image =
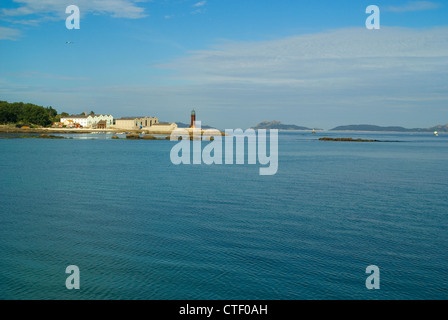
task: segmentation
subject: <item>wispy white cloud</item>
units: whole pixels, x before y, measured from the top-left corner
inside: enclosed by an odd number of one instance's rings
[[[194,4],[193,7],[196,9],[192,11],[191,14],[198,14],[205,13],[206,11],[205,4],[206,6],[207,2],[206,0],[202,1],[201,1]]]
[[[106,14],[118,18],[124,18],[135,19],[142,18],[146,16],[144,8],[137,5],[142,0],[97,0],[93,1],[89,0],[76,0],[76,5],[80,8],[81,14],[93,13],[98,14]],[[47,16],[50,15],[54,17],[62,18],[66,18],[65,8],[69,5],[73,4],[73,0],[41,0],[37,1],[33,0],[13,0],[20,5],[18,8],[13,8],[9,9],[3,8],[0,12],[0,16],[2,19],[10,17],[16,17],[36,15],[43,15]]]
[[[438,9],[438,8],[442,7],[442,4],[437,2],[427,1],[413,1],[406,4],[399,6],[388,6],[384,8],[384,11],[395,12],[401,13],[404,12],[422,11]]]
[[[395,119],[395,123],[407,123],[428,117],[428,108],[437,107],[448,103],[448,27],[427,30],[385,27],[379,32],[370,32],[364,28],[341,29],[329,32],[291,37],[272,41],[254,42],[228,42],[217,45],[214,49],[191,52],[189,56],[160,66],[175,71],[174,80],[190,82],[190,92],[206,100],[209,106],[224,110],[235,107],[241,115],[252,113],[263,116],[261,120],[270,118],[269,112],[277,114],[279,118],[288,119],[296,123],[311,123],[318,117],[338,119],[345,113],[346,121],[370,121],[386,124],[388,119]]]
[[[193,5],[195,7],[201,7],[205,5],[206,5],[207,1],[206,0],[198,2]]]
[[[170,68],[179,72],[178,76],[189,80],[209,82],[224,82],[235,81],[249,83],[267,83],[272,85],[288,83],[295,86],[321,86],[323,82],[334,80],[335,84],[341,84],[341,78],[352,79],[355,85],[366,74],[384,72],[389,74],[390,70],[405,72],[428,72],[448,64],[448,28],[441,28],[428,31],[419,31],[411,29],[385,27],[385,32],[372,33],[363,28],[341,29],[333,32],[305,35],[272,41],[249,43],[231,42],[217,46],[215,50],[193,51],[189,56],[161,67]]]
[[[11,28],[4,27],[0,27],[0,40],[17,40],[20,36],[21,34],[19,30]]]

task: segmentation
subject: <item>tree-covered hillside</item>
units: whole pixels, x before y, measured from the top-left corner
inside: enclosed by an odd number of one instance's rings
[[[45,107],[32,104],[28,103],[19,102],[9,103],[5,101],[0,101],[0,124],[22,124],[43,126],[45,127],[51,125],[52,122],[58,120],[57,112],[54,108],[50,107]]]

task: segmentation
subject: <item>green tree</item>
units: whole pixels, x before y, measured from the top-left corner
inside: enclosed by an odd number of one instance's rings
[[[0,123],[5,124],[11,123],[15,123],[19,121],[19,118],[23,108],[23,103],[14,103],[12,104],[5,101],[0,101]]]
[[[12,123],[33,124],[42,126],[46,126],[50,125],[57,115],[57,111],[53,107],[43,108],[45,107],[27,103],[19,102],[9,103],[5,101],[0,101],[0,123],[5,124]]]
[[[49,117],[52,123],[53,122],[58,121],[58,119],[57,121],[58,115],[57,110],[51,107],[51,106],[46,108],[49,115]]]
[[[57,114],[57,110],[53,108],[51,107],[53,106],[50,106],[45,109],[49,110],[47,112],[49,113],[50,117],[55,117]]]
[[[38,125],[43,126],[47,126],[51,124],[50,116],[47,110],[43,107],[28,103],[24,105],[23,112],[21,118],[21,120],[25,123],[35,124]]]

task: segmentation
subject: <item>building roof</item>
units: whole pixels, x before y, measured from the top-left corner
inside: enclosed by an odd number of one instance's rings
[[[118,120],[131,120],[146,119],[146,118],[157,119],[156,117],[152,117],[146,116],[144,117],[123,117],[119,119],[115,119]]]
[[[85,119],[88,117],[84,115],[71,115],[69,116],[61,116],[61,118],[68,119]]]
[[[61,116],[61,118],[68,119],[74,119],[72,118],[81,119],[85,119],[89,117],[89,116],[94,117],[102,116],[106,116],[108,117],[113,115],[111,115],[95,114],[93,115],[75,115],[65,116]]]

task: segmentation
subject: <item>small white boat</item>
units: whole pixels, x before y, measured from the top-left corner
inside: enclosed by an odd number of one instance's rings
[[[434,135],[437,136],[438,136],[438,132],[436,131],[434,131]]]
[[[312,132],[314,135],[316,133],[315,129],[313,129]]]

